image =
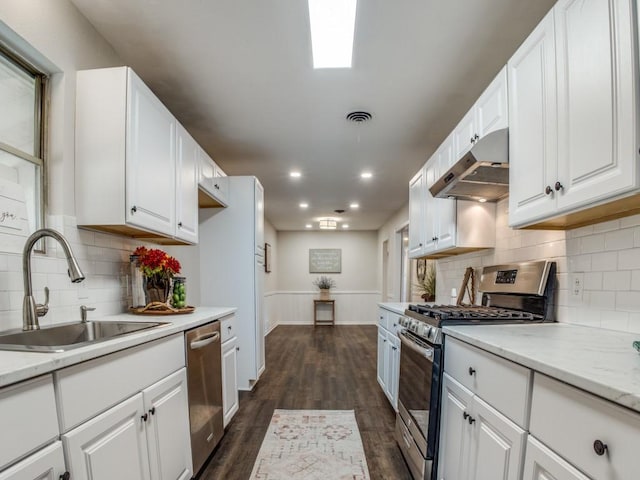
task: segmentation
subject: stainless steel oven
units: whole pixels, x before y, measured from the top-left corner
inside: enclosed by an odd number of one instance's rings
[[[442,327],[448,325],[510,324],[554,321],[553,304],[555,285],[555,263],[546,261],[538,261],[483,267],[479,290],[482,294],[482,305],[410,305],[399,322],[402,329],[399,334],[401,341],[398,412],[396,423],[396,438],[415,480],[433,480],[437,472],[441,383],[443,371],[443,348]]]
[[[419,479],[430,479],[434,456],[437,449],[438,420],[440,399],[440,382],[442,370],[442,349],[440,345],[433,344],[407,330],[399,332],[401,342],[398,411],[396,422],[396,438],[414,478]]]

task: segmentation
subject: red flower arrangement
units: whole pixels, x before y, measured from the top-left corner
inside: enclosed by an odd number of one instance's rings
[[[171,278],[176,274],[180,273],[181,266],[178,260],[159,249],[148,249],[144,246],[140,246],[135,250],[133,254],[138,256],[138,260],[140,269],[146,277],[159,276],[165,278]]]
[[[147,304],[154,302],[166,303],[168,298],[170,288],[171,278],[176,274],[180,273],[181,266],[178,260],[159,249],[148,249],[143,246],[139,246],[132,254],[138,256],[138,265],[145,278],[144,279],[145,299]]]

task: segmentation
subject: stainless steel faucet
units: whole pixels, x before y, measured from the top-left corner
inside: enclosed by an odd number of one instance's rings
[[[85,279],[84,275],[81,270],[65,237],[58,232],[52,229],[45,228],[35,231],[27,240],[23,252],[23,264],[24,286],[25,295],[23,302],[23,330],[36,330],[40,329],[38,318],[45,315],[48,311],[49,289],[45,286],[45,304],[36,304],[32,290],[31,259],[31,252],[36,242],[43,237],[48,236],[57,240],[63,248],[68,264],[68,273],[72,283],[78,283]]]

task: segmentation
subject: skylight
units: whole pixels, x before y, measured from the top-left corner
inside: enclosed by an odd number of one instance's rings
[[[308,0],[314,68],[352,68],[352,58],[356,8],[357,0]]]

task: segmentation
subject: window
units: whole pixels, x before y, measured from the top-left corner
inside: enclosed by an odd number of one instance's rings
[[[23,237],[44,226],[44,173],[43,146],[45,110],[44,105],[46,82],[45,76],[21,60],[0,47],[0,136],[0,234],[13,235],[24,241]]]

